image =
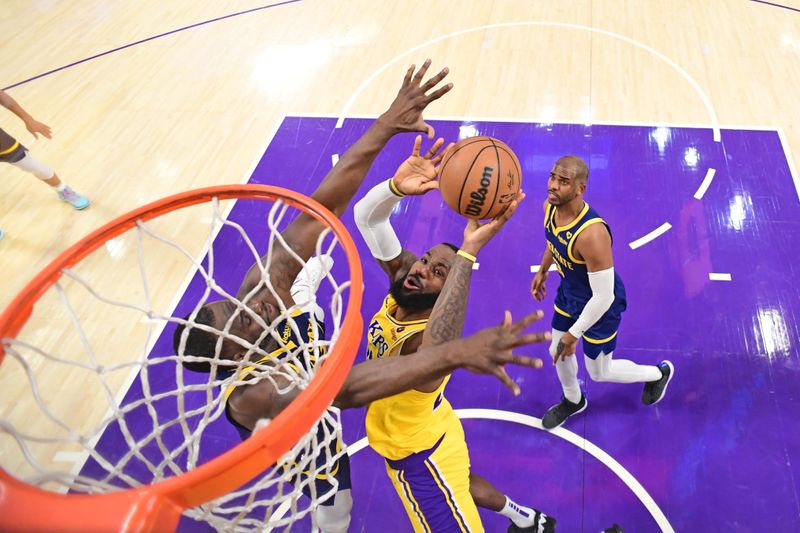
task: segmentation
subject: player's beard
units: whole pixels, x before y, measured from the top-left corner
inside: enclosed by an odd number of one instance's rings
[[[390,289],[390,293],[400,307],[409,312],[417,312],[425,310],[432,309],[440,293],[407,292],[403,285],[405,278],[400,278],[391,285]]]

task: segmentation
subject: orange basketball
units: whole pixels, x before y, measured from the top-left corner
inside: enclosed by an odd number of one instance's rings
[[[493,218],[502,213],[521,188],[521,168],[517,157],[507,145],[498,139],[484,136],[479,136],[461,140],[445,156],[439,168],[439,188],[444,201],[455,211],[468,218],[479,219]]]

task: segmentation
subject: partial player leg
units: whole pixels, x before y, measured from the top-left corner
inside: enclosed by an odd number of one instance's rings
[[[578,371],[578,364],[574,353],[569,357],[560,359],[556,365],[556,370],[563,389],[564,397],[572,403],[578,403],[582,395],[577,377]],[[555,357],[559,341],[564,334],[564,332],[552,328],[552,339],[549,352],[552,357]]]
[[[575,355],[573,354],[569,357],[560,359],[556,364],[556,369],[563,391],[562,401],[550,408],[542,419],[542,424],[545,429],[553,429],[561,425],[571,416],[581,412],[587,407],[588,403],[581,391],[577,377],[578,367]],[[549,349],[551,356],[555,357],[559,341],[564,334],[564,331],[552,329],[552,341]]]
[[[387,472],[405,508],[415,533],[454,531],[467,531],[479,533],[484,531],[476,505],[470,493],[469,457],[463,431],[460,424],[454,424],[436,445],[430,449],[415,453],[403,459],[395,461],[387,460]]]
[[[470,493],[477,505],[498,513],[510,519],[511,523],[508,531],[516,533],[550,533],[554,531],[555,519],[535,509],[523,506],[516,503],[496,489],[488,480],[470,471]]]
[[[321,533],[347,533],[351,517],[352,501],[351,489],[337,491],[333,499],[332,505],[319,505],[315,511],[315,521]]]
[[[60,200],[67,202],[74,208],[78,210],[84,209],[90,205],[90,201],[84,196],[78,193],[65,184],[52,169],[42,162],[35,158],[26,150],[24,157],[16,161],[8,161],[13,165],[23,170],[32,174],[52,187],[56,192]]]
[[[640,365],[628,360],[613,360],[613,352],[609,353],[602,352],[595,358],[591,358],[587,353],[585,360],[588,372],[594,381],[602,381],[622,383],[629,383],[646,382],[642,399],[645,404],[653,404],[659,401],[663,397],[669,382],[674,374],[674,368],[670,361],[663,361],[658,366],[646,365]]]

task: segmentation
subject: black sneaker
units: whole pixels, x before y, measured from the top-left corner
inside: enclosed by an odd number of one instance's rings
[[[674,367],[670,361],[664,360],[658,366],[663,376],[658,381],[647,382],[644,387],[642,398],[643,403],[647,405],[652,405],[660,401],[664,396],[668,385],[674,375]]]
[[[520,527],[512,522],[508,529],[508,533],[555,533],[556,519],[543,513],[535,510],[534,523],[532,526],[524,527]]]
[[[588,404],[585,395],[582,394],[578,403],[573,403],[562,396],[561,402],[549,409],[542,419],[542,424],[545,429],[550,430],[561,426],[568,418],[585,410]]]
[[[623,529],[617,524],[615,523],[609,528],[605,529],[602,533],[624,533]]]

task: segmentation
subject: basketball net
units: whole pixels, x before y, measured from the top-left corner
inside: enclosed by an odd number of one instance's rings
[[[266,530],[290,527],[336,493],[335,468],[343,454],[339,411],[329,406],[350,366],[361,333],[360,308],[361,274],[355,247],[338,219],[308,198],[273,186],[236,186],[194,191],[155,203],[105,226],[55,260],[50,279],[45,271],[0,316],[0,336],[5,357],[0,368],[0,385],[8,392],[0,423],[2,469],[27,484],[59,494],[100,494],[165,485],[170,505],[184,508],[185,520],[203,521],[218,530]],[[314,295],[288,306],[278,298],[267,271],[276,248],[282,245],[303,269],[315,262],[320,302],[327,302],[325,317],[310,312],[312,324],[324,319],[326,336],[306,343],[294,316],[301,311],[318,306]],[[227,387],[270,381],[280,394],[302,394],[274,421],[262,420],[257,431],[243,442],[225,415]],[[279,232],[301,209],[330,225],[317,240],[315,253],[308,263],[292,251]],[[185,351],[185,334],[176,353],[171,342],[175,323],[219,334],[209,374],[188,371],[181,364],[201,360]],[[201,305],[219,298],[233,303],[237,309],[221,330],[194,322]],[[246,305],[263,288],[278,302],[280,315],[268,324]],[[252,343],[229,333],[233,323],[243,312],[264,328],[261,338]],[[178,303],[164,301],[163,277],[190,269]],[[234,295],[246,267],[258,263],[262,275],[256,287],[240,300]],[[241,361],[220,360],[222,338],[234,341],[247,353]],[[235,199],[248,215],[241,221],[229,220],[220,200]],[[206,233],[187,247],[173,229],[191,227],[195,234],[206,224]],[[31,523],[0,503],[0,525]],[[261,347],[269,337],[287,352],[277,361]],[[277,334],[277,325],[288,321],[294,343]],[[313,479],[329,479],[333,487],[320,493]],[[70,522],[68,518],[49,520],[58,530]],[[349,354],[333,349],[344,336]],[[281,435],[302,426],[291,442]],[[206,253],[188,251],[198,244]],[[227,459],[238,453],[234,468]],[[59,512],[48,505],[43,514]],[[85,520],[73,526],[92,527]],[[98,499],[97,514],[105,512]]]

